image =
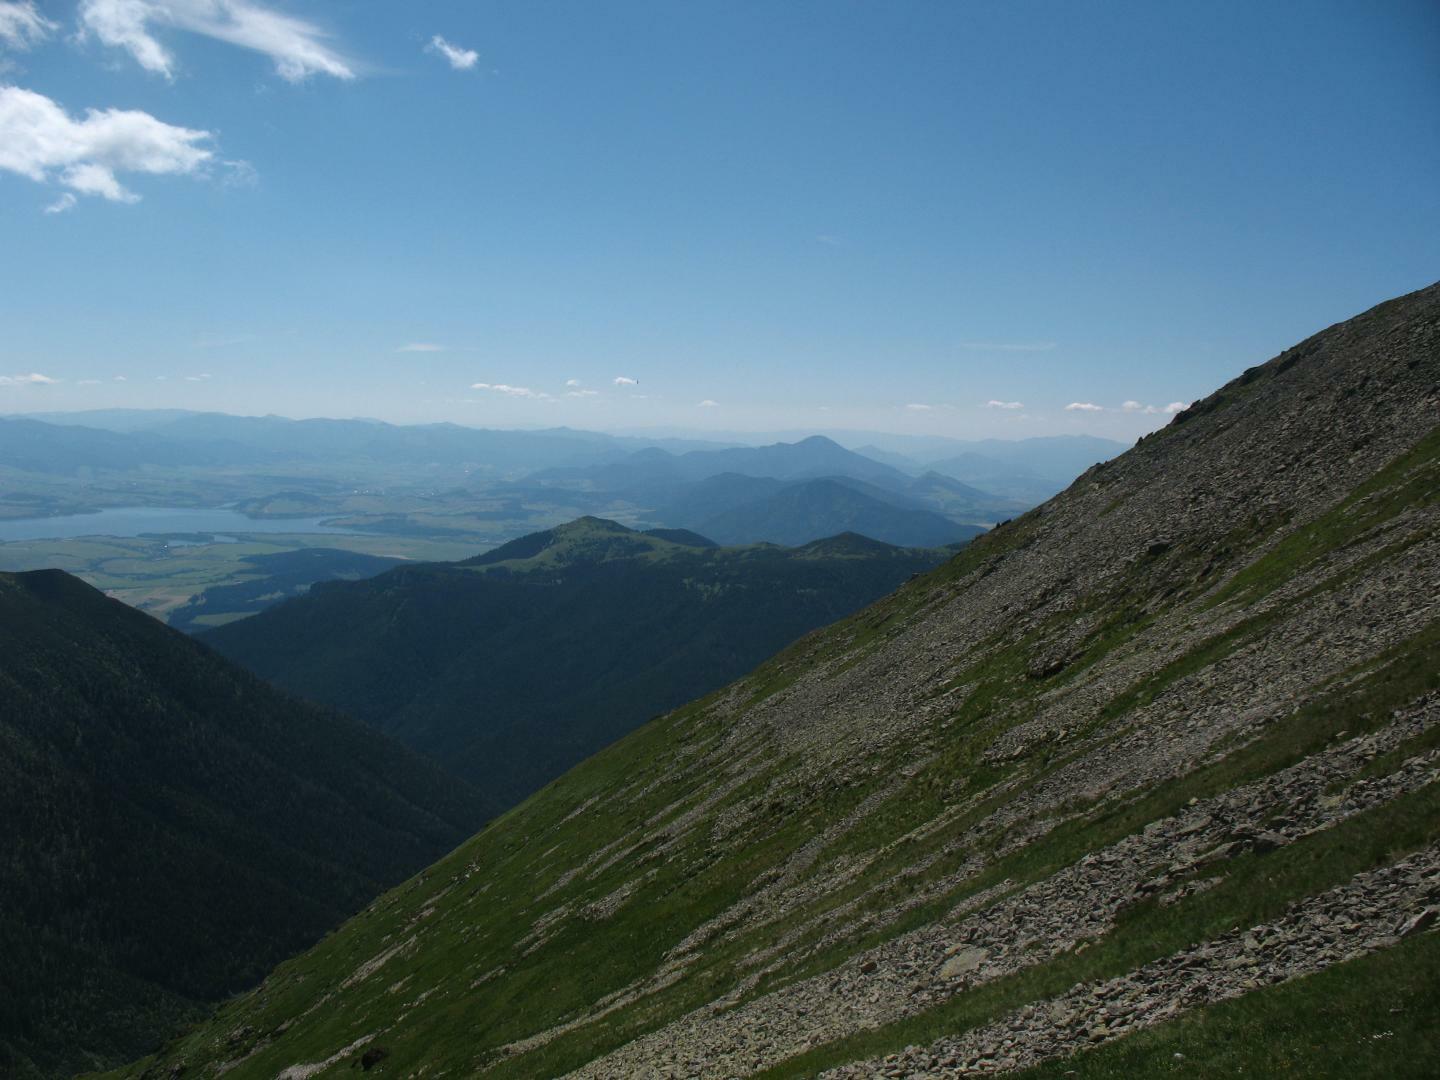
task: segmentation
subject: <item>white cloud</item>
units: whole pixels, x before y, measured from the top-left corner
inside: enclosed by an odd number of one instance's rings
[[[639,380],[623,376],[619,376],[613,379],[613,384],[617,386],[633,386],[639,384]]]
[[[526,387],[516,386],[505,384],[493,384],[481,382],[471,384],[470,388],[474,390],[481,390],[490,391],[517,398],[523,398],[540,400],[547,399],[551,396],[542,392],[538,392]]]
[[[258,186],[259,180],[258,172],[250,162],[242,159],[222,161],[224,171],[220,181],[223,187],[230,189],[252,188]]]
[[[719,403],[711,399],[705,399],[698,403],[697,407],[702,408],[714,408],[719,407]]]
[[[196,382],[202,382],[211,379],[212,375],[207,373],[196,375],[183,376],[185,381]]]
[[[44,213],[49,214],[59,214],[73,209],[77,202],[76,196],[73,193],[65,192],[54,202],[45,207]]]
[[[161,175],[195,175],[214,157],[202,144],[211,138],[211,133],[169,125],[142,111],[89,109],[82,120],[73,119],[55,102],[40,94],[12,86],[0,86],[0,168],[42,183],[54,179],[78,194],[97,195],[116,202],[138,202],[139,196],[122,186],[116,173],[127,172]],[[53,205],[57,213],[69,207],[63,198]]]
[[[565,396],[575,398],[593,397],[598,396],[598,391],[591,389],[574,389],[566,392]]]
[[[1005,410],[1019,410],[1024,408],[1023,403],[1018,401],[1005,401],[992,399],[986,402],[986,408],[993,408]]]
[[[446,346],[440,344],[430,343],[409,343],[399,347],[396,351],[403,353],[436,353],[446,351]]]
[[[61,182],[81,194],[102,196],[107,200],[126,203],[137,203],[141,197],[120,184],[113,171],[103,166],[90,162],[85,162],[70,167],[61,174]]]
[[[565,386],[571,388],[580,388],[583,384],[581,380],[574,378],[566,379]]]
[[[1168,404],[1164,407],[1163,412],[1168,415],[1172,415],[1179,412],[1183,411],[1188,408],[1191,403],[1176,401]]]
[[[57,24],[47,19],[39,13],[33,0],[0,0],[0,41],[14,49],[25,50],[45,39],[58,28]]]
[[[1051,341],[1029,342],[1002,342],[968,341],[957,344],[960,349],[975,351],[1022,352],[1036,352],[1053,350],[1058,343]]]
[[[931,411],[933,407],[931,405],[918,403],[911,403],[904,406],[907,410],[918,411]]]
[[[454,70],[472,70],[476,65],[480,56],[477,52],[454,45],[437,33],[426,47],[426,51],[442,55]]]
[[[127,377],[124,375],[114,375],[112,381],[118,382],[123,382],[128,381]]]
[[[0,386],[49,385],[60,381],[36,372],[11,376],[0,376]]]
[[[1137,412],[1146,415],[1173,414],[1187,407],[1187,403],[1173,402],[1161,409],[1153,405],[1143,405],[1139,402],[1131,400],[1123,403],[1121,407],[1124,411],[1133,413]]]
[[[319,26],[274,10],[252,0],[83,0],[78,14],[83,31],[93,33],[104,45],[125,49],[144,69],[173,79],[176,66],[175,56],[154,36],[154,28],[170,28],[195,33],[264,54],[274,62],[279,76],[294,83],[316,73],[343,79],[355,78],[352,64],[326,44],[327,35]]]
[[[1086,402],[1073,402],[1065,406],[1065,411],[1072,411],[1095,412],[1104,411],[1104,407],[1097,404]]]

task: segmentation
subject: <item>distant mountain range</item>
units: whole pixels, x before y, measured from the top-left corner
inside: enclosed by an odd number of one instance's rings
[[[594,517],[518,539],[462,564],[407,565],[359,582],[319,582],[304,596],[203,634],[203,640],[230,658],[292,693],[342,709],[430,755],[479,787],[499,809],[511,805],[573,764],[658,713],[718,687],[799,636],[868,604],[948,556],[944,551],[902,549],[851,535],[796,547],[720,548],[704,537],[680,530],[635,531]]]
[[[0,1076],[58,1076],[115,1064],[146,1051],[209,1003],[252,985],[279,960],[308,945],[376,895],[447,851],[482,823],[485,805],[467,786],[370,727],[276,691],[194,641],[57,570],[0,576],[0,958]]]
[[[1094,464],[1110,459],[1127,449],[1128,443],[1090,435],[1039,436],[1011,440],[990,438],[969,440],[948,437],[845,430],[825,430],[763,433],[714,432],[710,437],[750,445],[765,443],[793,443],[818,435],[915,477],[930,469],[949,474],[942,466],[960,457],[958,468],[984,468],[994,479],[986,486],[957,473],[956,477],[999,495],[1022,497],[1004,486],[1010,476],[1022,484],[1033,484],[1038,478],[1053,494]],[[663,436],[671,432],[661,431],[633,434]]]
[[[149,466],[194,467],[238,465],[257,466],[274,460],[273,453],[216,437],[168,438],[148,432],[120,433],[78,426],[63,426],[26,419],[0,419],[0,466],[44,474],[70,474],[80,470],[106,470],[129,471]]]
[[[745,544],[763,541],[796,546],[839,533],[855,533],[889,544],[906,547],[939,547],[968,540],[986,531],[981,526],[960,524],[929,510],[866,494],[846,480],[827,478],[780,486],[777,491],[698,520],[659,513],[656,518],[691,525],[694,530],[723,544]]]
[[[131,470],[147,466],[206,466],[360,462],[376,465],[470,465],[493,477],[529,477],[543,484],[573,483],[607,492],[693,481],[726,472],[793,480],[843,476],[892,485],[930,469],[954,477],[1004,500],[1032,502],[1037,492],[1067,483],[1086,468],[1123,450],[1123,443],[1083,436],[974,441],[851,433],[859,453],[821,435],[763,446],[735,445],[733,440],[615,435],[564,428],[533,430],[478,429],[454,424],[395,425],[368,419],[294,419],[166,410],[96,410],[0,417],[0,465],[44,473],[70,473],[78,469]],[[864,440],[868,438],[889,443],[889,450]],[[896,442],[911,453],[894,450]]]
[[[608,493],[649,507],[648,516],[653,522],[686,527],[727,544],[766,542],[797,545],[848,530],[903,546],[938,546],[977,536],[978,524],[999,520],[1023,511],[1030,503],[990,494],[933,471],[917,477],[843,447],[822,435],[792,443],[673,454],[654,447],[615,462],[539,471],[520,483]]]
[[[866,443],[874,458],[820,435],[759,446],[734,446],[694,440],[616,436],[560,428],[541,431],[500,431],[441,424],[398,426],[372,420],[290,419],[162,410],[151,413],[119,410],[35,418],[0,419],[0,473],[15,469],[13,490],[0,495],[0,515],[14,518],[129,505],[227,505],[256,518],[314,518],[367,534],[492,544],[554,522],[587,514],[618,518],[634,525],[689,529],[728,546],[764,542],[795,546],[848,531],[900,546],[946,547],[1023,512],[1071,480],[1083,466],[1118,450],[1119,444],[1079,437],[967,443],[933,439],[910,448],[973,447],[927,467],[913,458]],[[313,560],[225,584],[225,593],[200,597],[174,615],[178,626],[214,625],[228,614],[250,613],[332,575]],[[277,589],[262,589],[261,577],[273,578]]]
[[[844,476],[903,490],[909,479],[901,470],[846,449],[825,436],[812,436],[793,443],[778,443],[764,446],[692,451],[677,455],[657,447],[638,452],[622,460],[590,466],[542,470],[528,478],[533,483],[577,486],[594,490],[619,491],[654,488],[663,484],[680,485],[723,474],[731,474],[791,481]]]

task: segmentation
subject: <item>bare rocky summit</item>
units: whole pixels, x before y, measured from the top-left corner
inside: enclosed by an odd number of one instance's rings
[[[756,1075],[960,1076],[1069,1064],[1223,1002],[1263,1001],[1333,969],[1363,980],[1365,958],[1388,956],[1434,974],[1440,893],[1440,286],[1431,286],[1326,330],[1240,377],[1041,507],[979,539],[951,562],[856,616],[805,639],[727,690],[660,719],[568,774],[146,1064],[135,1075],[326,1076],[354,1067],[407,1076],[727,1077]],[[1424,1046],[1391,1050],[1423,1076]],[[1396,1006],[1375,994],[1375,1014],[1395,1026]]]

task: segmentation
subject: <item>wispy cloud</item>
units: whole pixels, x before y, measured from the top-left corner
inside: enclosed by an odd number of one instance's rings
[[[156,27],[190,32],[261,53],[272,60],[280,77],[295,83],[317,73],[348,80],[356,76],[354,65],[326,43],[329,36],[321,27],[251,0],[83,0],[79,10],[80,27],[108,46],[126,50],[144,69],[173,80],[177,64],[173,53],[155,36]]]
[[[27,386],[55,384],[60,380],[35,372],[10,376],[0,376],[0,386]]]
[[[639,380],[623,376],[618,376],[614,378],[613,383],[616,386],[634,386],[639,384]]]
[[[58,199],[44,208],[44,213],[53,215],[64,213],[74,208],[77,204],[77,198],[73,193],[65,192],[60,195]]]
[[[184,380],[190,382],[201,382],[209,380],[213,377],[209,372],[196,375],[190,375],[184,376]]]
[[[1065,406],[1065,411],[1097,412],[1104,411],[1104,407],[1098,404],[1087,402],[1072,402]]]
[[[477,65],[479,57],[478,52],[449,43],[443,36],[436,34],[426,46],[426,51],[443,56],[454,70],[467,71],[473,69]]]
[[[1189,403],[1181,402],[1172,402],[1162,407],[1146,404],[1133,400],[1127,400],[1121,406],[1121,410],[1128,413],[1136,413],[1146,415],[1172,415],[1188,407]]]
[[[90,378],[88,379],[82,379],[77,381],[76,385],[84,386],[97,385],[101,385],[101,380]]]
[[[568,388],[564,396],[571,398],[585,398],[598,396],[599,392],[594,389],[585,388],[581,379],[571,378],[566,380],[564,385]]]
[[[221,186],[232,190],[258,187],[259,182],[259,173],[250,162],[242,159],[222,161],[223,170],[220,179]]]
[[[542,400],[551,398],[549,394],[526,387],[504,384],[493,384],[482,382],[471,383],[471,390],[479,390],[488,391],[516,398]]]
[[[0,42],[15,50],[25,50],[44,40],[59,26],[40,14],[33,0],[0,0]]]
[[[907,410],[923,412],[934,410],[932,405],[920,403],[911,403],[904,406]]]
[[[719,403],[712,399],[705,399],[698,403],[697,407],[702,408],[715,408],[719,407]]]
[[[974,351],[1009,352],[1040,352],[1052,350],[1057,347],[1057,343],[1052,341],[1024,342],[1009,342],[967,341],[958,343],[958,348]]]
[[[407,343],[397,348],[396,351],[402,353],[437,353],[446,351],[447,347],[443,345],[434,343],[422,343]]]
[[[1007,410],[1020,410],[1024,408],[1024,404],[1019,401],[1004,401],[995,399],[991,399],[986,404],[987,408]]]
[[[843,246],[844,241],[841,237],[831,234],[820,234],[814,237],[816,242],[826,246],[836,247]]]
[[[56,180],[76,194],[96,195],[111,201],[133,203],[141,197],[120,184],[117,173],[192,175],[201,171],[214,155],[203,144],[211,139],[211,133],[167,124],[142,111],[89,109],[82,120],[74,119],[48,97],[13,86],[0,86],[0,168],[42,183]],[[56,214],[70,208],[63,198],[51,207]]]
[[[128,381],[127,376],[123,375],[116,375],[112,377],[112,381],[119,382],[124,382]]]

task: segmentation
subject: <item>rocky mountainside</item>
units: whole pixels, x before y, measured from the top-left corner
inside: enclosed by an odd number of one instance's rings
[[[235,661],[289,691],[338,708],[402,739],[478,786],[498,810],[507,808],[599,749],[658,714],[726,684],[798,637],[862,607],[944,560],[943,552],[905,550],[857,539],[842,550],[834,546],[720,548],[680,529],[641,533],[607,520],[587,518],[527,536],[460,564],[407,565],[363,581],[319,583],[306,595],[206,634],[204,640]]]
[[[806,638],[727,689],[663,717],[582,764],[365,912],[129,1076],[326,1077],[361,1068],[381,1074],[616,1077],[1074,1075],[1433,1075],[1440,911],[1440,285],[1338,324],[1241,376],[1041,507],[995,530],[873,607]]]
[[[277,961],[307,946],[379,893],[451,849],[483,821],[479,797],[432,764],[353,720],[288,699],[179,633],[57,570],[0,575],[0,987],[0,1076],[56,1076],[123,1061],[156,1045],[210,1003],[255,984]]]

